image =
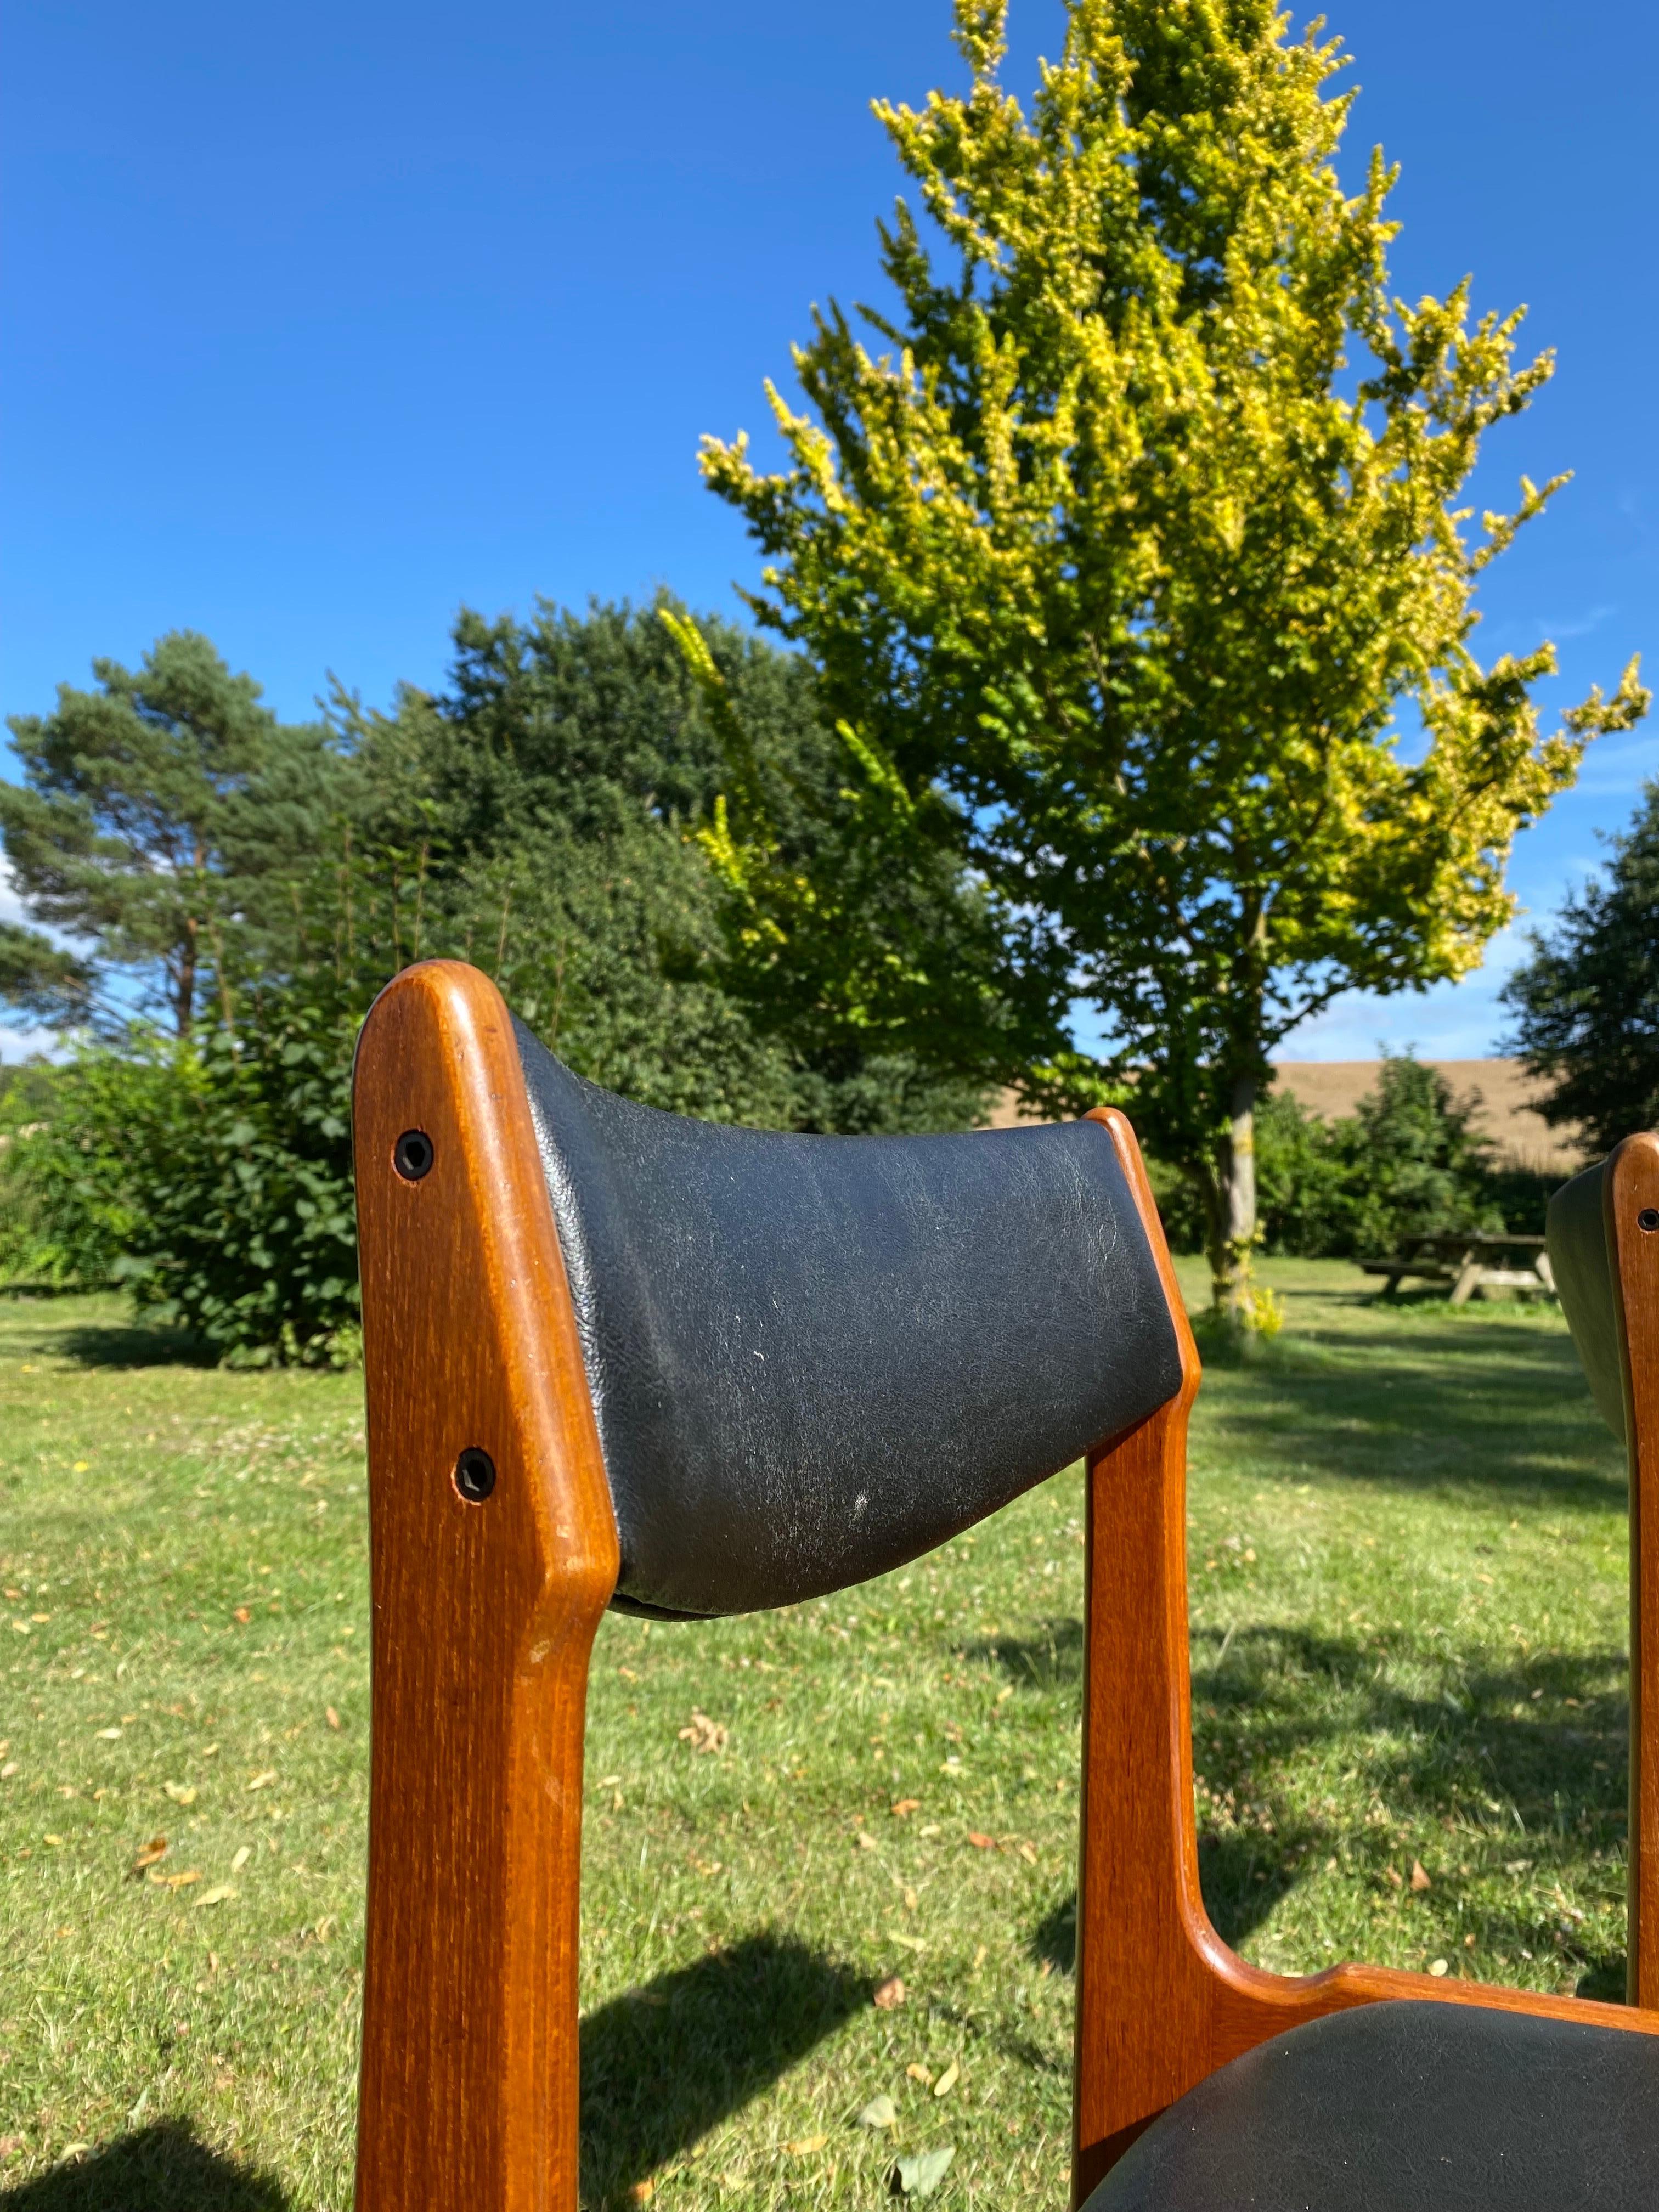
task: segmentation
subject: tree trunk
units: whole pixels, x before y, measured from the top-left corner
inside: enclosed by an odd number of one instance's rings
[[[185,919],[185,936],[180,952],[174,1004],[176,1033],[181,1038],[190,1035],[193,1021],[198,961],[198,923],[194,916]]]
[[[1211,1188],[1206,1192],[1209,1234],[1208,1248],[1214,1311],[1237,1326],[1249,1326],[1253,1314],[1250,1258],[1256,1237],[1256,1196],[1254,1121],[1257,1081],[1254,1075],[1237,1077],[1231,1087],[1228,1131],[1220,1146]]]

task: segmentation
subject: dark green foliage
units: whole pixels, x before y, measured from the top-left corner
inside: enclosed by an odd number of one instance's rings
[[[1493,1168],[1489,1144],[1471,1126],[1478,1099],[1455,1099],[1443,1075],[1407,1054],[1382,1058],[1376,1086],[1351,1115],[1328,1123],[1310,1115],[1290,1093],[1273,1092],[1257,1115],[1255,1128],[1258,1210],[1263,1247],[1270,1253],[1306,1257],[1382,1256],[1409,1236],[1504,1229],[1530,1231],[1552,1186],[1547,1179]],[[1154,1182],[1167,1232],[1179,1250],[1202,1249],[1205,1220],[1194,1184],[1160,1164]]]
[[[249,1360],[337,1361],[355,1355],[357,1292],[346,1082],[355,1025],[343,1026],[296,999],[283,998],[234,1038],[217,1027],[179,1041],[143,1033],[121,1048],[90,1044],[63,1073],[53,1121],[19,1141],[6,1169],[20,1183],[1,1215],[7,1271],[24,1279],[63,1284],[113,1279],[127,1283],[139,1305],[187,1328],[219,1353]]]
[[[1395,1249],[1403,1236],[1501,1228],[1504,1224],[1487,1188],[1491,1147],[1471,1129],[1474,1100],[1456,1101],[1443,1075],[1405,1054],[1383,1059],[1376,1089],[1362,1100],[1351,1123],[1335,1125],[1334,1141],[1346,1155],[1346,1191],[1352,1250],[1372,1257]]]
[[[1509,1048],[1552,1087],[1539,1109],[1552,1124],[1580,1124],[1596,1151],[1607,1152],[1628,1133],[1659,1126],[1659,785],[1650,785],[1628,832],[1613,839],[1605,880],[1592,879],[1566,902],[1550,935],[1534,934],[1532,958],[1510,978],[1503,994],[1516,1018]]]
[[[724,888],[689,830],[709,805],[726,763],[679,652],[655,615],[595,608],[584,621],[544,608],[529,625],[461,618],[451,690],[439,698],[406,690],[390,715],[369,714],[342,698],[336,733],[282,732],[202,640],[163,640],[138,680],[101,663],[106,699],[66,694],[50,743],[137,725],[151,746],[184,745],[179,666],[195,672],[228,734],[194,789],[216,842],[198,875],[198,904],[126,902],[134,843],[112,858],[104,969],[151,948],[153,994],[172,1006],[175,1034],[114,1025],[56,1078],[41,1130],[12,1146],[0,1170],[0,1272],[14,1279],[86,1283],[119,1274],[139,1300],[235,1359],[331,1361],[350,1354],[358,1311],[349,1130],[352,1048],[373,997],[406,963],[435,955],[468,959],[493,975],[519,1015],[578,1073],[647,1103],[713,1120],[793,1128],[907,1130],[968,1126],[984,1102],[983,1073],[925,1062],[888,1037],[863,1038],[780,993],[760,1003],[740,994]],[[810,677],[799,661],[712,623],[703,631],[756,740],[799,801],[799,836],[812,836],[841,763],[815,720]],[[77,804],[24,795],[22,842],[48,815],[68,845]],[[67,914],[38,874],[31,909],[56,922]],[[164,676],[173,721],[156,730]],[[258,753],[257,775],[224,765]]]
[[[40,932],[8,924],[0,938],[0,996],[58,1024],[125,1018],[107,995],[109,976],[125,971],[137,982],[145,1006],[165,1009],[176,1035],[186,1034],[198,1016],[214,971],[246,956],[245,941],[258,938],[286,878],[313,852],[333,799],[337,766],[324,725],[283,726],[259,702],[261,688],[245,674],[234,676],[206,638],[185,631],[161,638],[136,672],[105,659],[94,663],[98,691],[62,686],[52,715],[11,717],[9,726],[26,775],[23,787],[0,784],[0,830],[14,882],[33,920],[89,942],[91,955],[67,954]]]
[[[406,691],[392,717],[347,714],[376,845],[426,855],[429,896],[457,950],[472,929],[473,956],[494,972],[490,901],[510,914],[499,980],[521,1016],[579,1072],[645,1102],[721,1119],[827,1131],[963,1127],[977,1117],[999,1067],[988,1031],[941,1037],[938,1023],[911,1025],[926,1047],[843,1018],[829,977],[809,962],[756,960],[726,887],[690,833],[706,820],[731,771],[719,730],[659,611],[652,610],[592,606],[583,619],[544,605],[528,623],[461,617],[448,691],[436,699]],[[814,674],[802,659],[706,617],[696,623],[767,787],[769,808],[789,861],[805,866],[859,830],[842,744],[818,722]],[[922,883],[890,873],[864,887],[896,945],[916,933],[919,905],[942,957],[972,933],[974,893],[948,870]]]

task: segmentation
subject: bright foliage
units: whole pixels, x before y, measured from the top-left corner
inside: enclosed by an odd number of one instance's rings
[[[1345,989],[1414,988],[1468,971],[1514,908],[1503,877],[1512,836],[1572,781],[1586,739],[1644,711],[1632,666],[1610,700],[1595,691],[1547,735],[1530,699],[1553,649],[1484,665],[1472,651],[1476,577],[1558,488],[1523,483],[1516,507],[1471,532],[1457,501],[1488,427],[1525,407],[1551,363],[1514,364],[1518,313],[1469,319],[1468,286],[1408,307],[1387,289],[1389,172],[1376,155],[1363,192],[1346,197],[1333,166],[1352,97],[1332,92],[1335,44],[1291,40],[1267,0],[1070,0],[1065,45],[1027,115],[1002,84],[1004,0],[957,0],[957,37],[973,88],[911,109],[876,107],[934,230],[901,205],[881,240],[897,313],[863,315],[890,350],[874,355],[833,305],[794,362],[812,413],[769,395],[790,464],[760,474],[743,440],[704,441],[707,480],[743,513],[769,561],[755,611],[817,662],[825,704],[914,794],[948,793],[963,855],[1008,907],[1038,918],[1020,957],[1068,964],[1074,992],[1103,1017],[1107,1044],[1091,1067],[1052,1060],[1027,1077],[1032,1095],[1068,1105],[1130,1085],[1142,1133],[1200,1180],[1218,1281],[1239,1272],[1255,1229],[1246,1194],[1250,1107],[1277,1040]],[[787,887],[776,886],[777,927],[792,927]]]

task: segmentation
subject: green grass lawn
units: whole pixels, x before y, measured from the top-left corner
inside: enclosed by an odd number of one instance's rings
[[[0,2207],[47,2212],[349,2205],[368,1750],[367,1570],[360,1384],[356,1377],[204,1370],[106,1298],[0,1304]],[[1061,2206],[1066,2186],[1080,1639],[1082,1486],[1074,1470],[938,1554],[880,1583],[784,1613],[694,1628],[606,1618],[592,1677],[584,1905],[584,2199],[592,2205],[875,2205],[897,2155],[955,2148],[937,2205]],[[1594,1416],[1558,1316],[1514,1307],[1374,1306],[1351,1267],[1286,1261],[1264,1269],[1286,1307],[1285,1332],[1259,1359],[1210,1371],[1195,1413],[1191,1514],[1194,1720],[1206,1896],[1224,1936],[1263,1965],[1304,1971],[1346,1955],[1604,1996],[1622,1990],[1626,1694],[1626,1512],[1620,1455]],[[896,2108],[890,2129],[857,2122],[880,2095]],[[897,1973],[905,2002],[878,2008],[872,1994]]]

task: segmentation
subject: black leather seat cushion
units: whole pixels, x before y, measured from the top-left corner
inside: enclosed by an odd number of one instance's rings
[[[1648,2212],[1659,2203],[1659,2037],[1448,2002],[1401,2002],[1369,2004],[1291,2031],[1237,2059],[1198,2086],[1150,2127],[1087,2201],[1085,2212]]]
[[[620,1604],[635,1610],[700,1616],[777,1606],[863,1580],[924,1553],[1167,1401],[1180,1386],[1178,1347],[1152,1254],[1109,1135],[1096,1124],[915,1138],[803,1136],[708,1125],[629,1103],[574,1076],[519,1025],[520,1053],[573,1297],[621,1540]]]

